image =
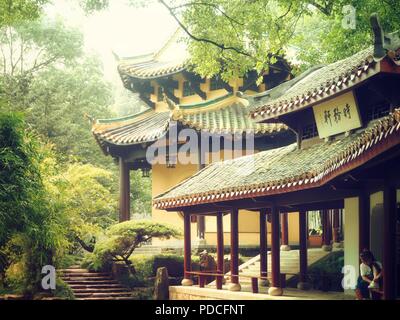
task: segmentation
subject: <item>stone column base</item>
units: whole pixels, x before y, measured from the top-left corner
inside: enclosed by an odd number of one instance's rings
[[[297,287],[300,290],[310,290],[311,288],[311,284],[307,282],[298,282]]]
[[[240,283],[231,283],[228,287],[229,291],[239,291],[241,290],[241,286]]]
[[[283,291],[282,288],[276,287],[270,287],[268,291],[268,294],[272,296],[279,296],[283,295]]]
[[[185,278],[181,281],[181,285],[184,286],[191,286],[193,285],[193,281],[191,279],[187,279]]]
[[[283,251],[290,251],[291,249],[290,245],[281,245],[280,250]]]
[[[323,251],[328,251],[326,252],[331,251],[332,251],[332,246],[330,245],[323,245],[322,248]]]

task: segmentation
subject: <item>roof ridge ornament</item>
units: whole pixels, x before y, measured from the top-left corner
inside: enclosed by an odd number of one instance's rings
[[[370,21],[374,36],[374,60],[379,61],[383,59],[387,55],[397,64],[395,65],[400,65],[400,32],[397,31],[390,33],[385,32],[382,27],[380,21],[379,17],[377,13],[373,13],[370,18]]]

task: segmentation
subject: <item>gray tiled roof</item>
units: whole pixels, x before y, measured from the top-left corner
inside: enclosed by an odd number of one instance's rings
[[[237,102],[221,107],[215,108],[211,107],[203,108],[198,108],[190,110],[180,109],[162,112],[157,112],[151,109],[141,113],[123,118],[103,120],[97,120],[93,126],[92,131],[96,139],[102,146],[106,143],[117,145],[132,145],[155,141],[166,134],[170,121],[176,121],[187,127],[205,131],[217,134],[229,134],[251,132],[257,135],[271,134],[277,132],[287,130],[286,126],[282,124],[260,124],[252,121],[248,114],[247,107],[241,103]]]
[[[389,139],[396,144],[400,144],[400,108],[390,115],[377,121],[372,122],[368,127],[360,130],[356,133],[346,137],[342,137],[335,140],[314,145],[306,149],[298,149],[296,144],[257,153],[257,154],[238,158],[233,160],[213,163],[173,188],[154,198],[155,207],[163,209],[240,198],[253,197],[284,192],[289,192],[294,189],[315,187],[342,173],[352,161],[356,161],[367,160],[385,150],[385,147],[390,147]]]
[[[251,114],[260,120],[273,118],[305,107],[310,104],[326,98],[343,90],[347,90],[357,83],[374,74],[373,68],[376,64],[373,57],[373,47],[370,47],[350,57],[322,67],[311,70],[298,81],[294,78],[290,87],[286,82],[262,94],[257,95],[253,99]]]
[[[151,109],[145,112],[138,114],[122,118],[105,120],[98,120],[93,126],[92,131],[97,140],[102,144],[105,142],[116,145],[131,145],[155,141],[161,137],[166,133],[170,119],[170,112],[156,112]]]

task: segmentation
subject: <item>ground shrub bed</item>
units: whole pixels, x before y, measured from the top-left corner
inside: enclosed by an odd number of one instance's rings
[[[342,292],[343,290],[341,282],[343,277],[342,270],[344,263],[344,252],[341,250],[335,251],[315,263],[308,268],[308,275],[310,284],[312,289],[324,291],[335,291]],[[299,280],[299,276],[295,276],[288,281],[287,286],[290,287],[296,287]]]

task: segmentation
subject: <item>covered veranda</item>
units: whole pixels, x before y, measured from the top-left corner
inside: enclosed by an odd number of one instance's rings
[[[260,280],[268,280],[270,284],[268,291],[269,296],[278,296],[285,295],[280,266],[280,215],[289,212],[299,212],[300,254],[300,271],[298,289],[308,289],[307,250],[307,211],[345,209],[345,236],[350,235],[348,240],[358,244],[357,248],[345,246],[345,256],[349,255],[354,268],[358,269],[358,259],[359,251],[370,246],[370,195],[379,191],[383,191],[383,259],[384,281],[382,294],[384,299],[395,299],[399,292],[396,250],[397,194],[400,187],[400,111],[396,110],[388,116],[371,124],[363,131],[344,137],[333,142],[329,141],[306,149],[299,149],[294,145],[263,152],[250,156],[210,165],[178,186],[155,198],[154,203],[160,209],[184,212],[184,252],[185,278],[181,284],[191,287],[193,276],[199,277],[199,288],[205,287],[204,277],[211,275],[191,271],[191,258],[190,219],[191,215],[209,215],[216,216],[218,238],[217,245],[217,270],[215,274],[217,290],[227,289],[234,291],[241,291],[240,279],[247,276],[239,273],[238,266],[239,250],[238,224],[238,209],[245,209],[259,212],[260,234],[260,273],[258,277],[251,276],[251,290],[254,295],[259,292],[258,284]],[[226,213],[230,215],[230,280],[227,287],[223,286],[223,217]],[[266,220],[267,215],[271,215],[271,270],[267,270]],[[353,224],[347,224],[352,219]]]

